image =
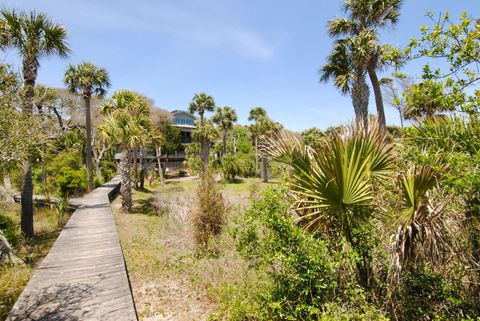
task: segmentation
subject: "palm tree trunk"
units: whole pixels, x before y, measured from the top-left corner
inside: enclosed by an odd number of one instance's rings
[[[156,150],[156,154],[158,165],[158,171],[160,179],[161,184],[164,185],[165,183],[165,179],[163,174],[163,170],[161,164],[161,147],[156,147],[155,150]]]
[[[258,166],[258,139],[259,138],[255,137],[255,174],[257,178],[258,176],[258,171],[259,173]]]
[[[30,237],[34,237],[33,214],[33,192],[32,173],[31,164],[29,160],[25,160],[23,163],[23,177],[22,181],[21,202],[22,207],[21,220],[21,229],[25,236]]]
[[[34,237],[33,216],[33,193],[32,172],[30,160],[26,159],[23,163],[22,192],[21,190],[21,231],[28,237]],[[38,62],[36,58],[26,57],[23,61],[23,72],[24,84],[22,102],[23,113],[31,116],[33,107],[34,89],[37,76],[38,66]]]
[[[120,193],[122,198],[122,210],[125,212],[131,212],[132,208],[132,194],[131,189],[130,166],[130,160],[129,153],[128,149],[123,149],[119,169],[120,169],[121,181]]]
[[[363,122],[366,127],[368,120],[368,114],[369,92],[369,88],[365,80],[365,76],[362,72],[357,72],[355,79],[352,85],[352,93],[351,91],[352,98],[352,102],[354,109],[356,117],[356,122]]]
[[[142,148],[140,156],[140,189],[142,190],[144,189],[145,177],[145,171],[144,160],[143,155],[144,151]]]
[[[86,163],[88,178],[88,187],[90,191],[94,189],[93,177],[92,156],[92,135],[91,112],[91,98],[89,94],[85,94],[83,97],[85,105],[86,117]]]
[[[201,155],[202,169],[202,173],[206,173],[206,172],[208,168],[208,163],[210,152],[210,141],[211,140],[203,138],[201,144]]]
[[[227,130],[224,130],[223,137],[223,146],[222,157],[225,156],[226,156],[227,152]]]
[[[264,156],[263,155],[261,160],[262,162],[262,180],[264,183],[268,183],[268,159]]]
[[[369,77],[371,82],[374,93],[377,111],[378,121],[379,125],[381,129],[385,130],[386,126],[386,121],[385,117],[383,99],[380,85],[376,72],[373,68],[369,67],[368,70]]]
[[[133,149],[133,163],[134,171],[133,175],[134,179],[134,188],[137,189],[138,187],[138,166],[137,153],[137,149],[136,145]]]

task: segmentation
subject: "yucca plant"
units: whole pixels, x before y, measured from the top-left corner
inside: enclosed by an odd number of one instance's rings
[[[289,170],[287,181],[287,186],[294,205],[293,209],[299,216],[305,227],[310,230],[318,230],[327,233],[340,232],[348,241],[352,242],[352,230],[369,217],[374,211],[372,204],[375,196],[374,187],[376,182],[381,182],[388,178],[393,168],[392,146],[387,142],[385,134],[374,124],[365,125],[361,121],[339,130],[325,137],[325,144],[321,150],[315,150],[303,144],[293,135],[283,133],[279,135],[278,139],[270,140],[265,150],[272,158],[286,165]]]
[[[391,236],[392,243],[391,252],[391,264],[392,268],[390,276],[392,282],[397,284],[403,271],[409,266],[414,266],[420,262],[429,262],[434,268],[444,261],[447,256],[454,253],[455,243],[452,232],[457,230],[457,224],[455,220],[449,219],[446,208],[449,201],[448,198],[435,202],[432,193],[437,183],[438,172],[427,166],[413,166],[406,171],[400,174],[399,179],[401,194],[401,208],[395,224],[398,228],[395,234]]]

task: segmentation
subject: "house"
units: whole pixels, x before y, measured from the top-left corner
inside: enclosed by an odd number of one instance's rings
[[[165,163],[166,167],[170,170],[176,170],[184,168],[185,154],[185,149],[192,141],[192,134],[195,128],[195,117],[189,113],[185,111],[179,110],[175,110],[170,113],[172,114],[171,123],[172,125],[181,129],[181,145],[172,155],[168,155],[168,157],[165,157]]]
[[[189,145],[192,141],[192,133],[195,128],[195,117],[187,112],[179,110],[175,110],[171,112],[172,114],[172,125],[180,128],[182,137],[181,136],[181,141],[183,145]]]
[[[167,155],[161,155],[162,168],[164,166],[169,170],[178,170],[184,168],[185,154],[185,147],[192,143],[192,134],[195,128],[195,117],[186,111],[178,110],[172,111],[171,123],[172,125],[181,129],[181,147],[171,154]],[[142,155],[143,150],[137,150],[136,154],[138,159],[142,158],[148,167],[154,166],[158,168],[155,155],[153,154],[146,153]],[[121,157],[121,151],[117,145],[115,157],[116,161],[119,162]]]

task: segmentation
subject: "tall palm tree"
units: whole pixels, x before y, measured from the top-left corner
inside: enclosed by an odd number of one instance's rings
[[[31,114],[33,107],[34,90],[38,72],[40,58],[47,56],[57,55],[63,58],[69,54],[70,50],[66,42],[67,34],[66,30],[62,26],[51,21],[45,13],[38,13],[34,11],[27,13],[22,11],[18,12],[14,10],[0,9],[0,46],[2,49],[7,48],[12,48],[17,50],[22,59],[23,92],[22,97],[22,104],[24,113]],[[27,158],[23,165],[23,172],[21,202],[22,207],[21,226],[22,232],[29,237],[34,237],[33,218],[33,203],[32,199],[33,193],[32,174],[31,163]]]
[[[227,106],[223,107],[218,107],[215,115],[213,116],[212,121],[217,124],[220,128],[223,134],[223,147],[222,156],[225,156],[227,153],[227,140],[228,132],[233,128],[233,123],[237,121],[237,116],[235,111],[232,107]]]
[[[320,70],[320,82],[326,82],[332,79],[336,88],[337,87],[343,95],[350,95],[354,109],[356,121],[366,123],[368,116],[369,88],[366,82],[366,74],[364,68],[365,61],[360,47],[361,41],[355,36],[350,38],[336,40],[332,51],[327,58],[327,62]]]
[[[130,153],[140,141],[144,140],[148,136],[152,129],[152,124],[150,116],[150,109],[145,99],[141,96],[131,91],[122,90],[114,93],[112,97],[112,101],[104,105],[102,112],[108,116],[105,121],[99,128],[104,139],[120,146],[122,150],[122,155],[120,163],[121,184],[122,208],[125,212],[131,212],[132,208],[131,181],[130,169],[131,165],[130,158]]]
[[[189,106],[189,111],[192,115],[196,112],[198,113],[200,120],[200,126],[204,126],[204,113],[207,111],[214,111],[215,105],[215,103],[213,97],[202,92],[201,93],[195,94]]]
[[[213,111],[215,107],[215,103],[213,97],[202,92],[201,93],[195,94],[189,106],[189,110],[192,115],[197,112],[199,116],[199,120],[198,127],[196,130],[197,133],[194,135],[200,144],[201,152],[200,150],[200,155],[202,163],[202,172],[206,172],[208,164],[208,159],[210,154],[211,142],[211,138],[213,134],[212,130],[213,125],[211,129],[209,122],[205,123],[204,118],[204,113],[207,111]]]
[[[103,97],[106,93],[106,89],[110,86],[109,76],[107,72],[104,68],[100,68],[89,62],[83,62],[77,65],[69,65],[64,76],[64,81],[70,92],[80,94],[84,100],[86,119],[86,164],[88,175],[88,181],[89,189],[93,191],[94,185],[93,180],[92,151],[92,134],[91,111],[91,99],[92,95]]]
[[[358,36],[365,32],[370,34],[369,41],[364,43],[365,64],[363,68],[367,72],[371,82],[374,93],[377,110],[379,125],[384,128],[386,124],[382,94],[379,80],[377,74],[377,70],[385,67],[389,63],[383,59],[383,51],[386,49],[378,43],[377,35],[378,31],[387,27],[396,25],[400,14],[400,10],[403,0],[344,0],[343,8],[348,17],[344,18],[336,18],[330,21],[328,25],[329,33],[333,38]]]
[[[271,120],[268,116],[265,110],[261,107],[256,107],[250,110],[248,121],[255,121],[249,128],[255,143],[256,159],[256,171],[258,166],[259,145],[261,141],[264,141],[273,135],[281,130],[281,125]],[[261,157],[262,169],[261,175],[263,182],[268,182],[268,160],[266,156],[262,153]]]

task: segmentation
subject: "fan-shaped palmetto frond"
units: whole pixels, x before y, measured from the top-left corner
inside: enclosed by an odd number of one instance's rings
[[[386,143],[385,135],[375,126],[364,127],[363,123],[358,123],[325,137],[325,144],[323,150],[314,150],[310,147],[303,145],[295,136],[283,133],[275,140],[270,140],[265,150],[274,159],[288,166],[289,170],[287,182],[289,189],[289,194],[294,201],[293,208],[304,223],[306,228],[314,230],[320,230],[328,233],[333,230],[342,232],[345,237],[351,241],[351,230],[360,222],[368,217],[373,210],[371,206],[374,196],[374,180],[383,181],[393,169],[392,146]]]
[[[141,145],[145,144],[147,138],[148,138],[153,127],[150,117],[150,110],[146,101],[139,95],[130,91],[122,90],[114,93],[111,101],[105,104],[102,109],[102,113],[109,116],[100,128],[104,135],[109,136],[110,141],[126,148],[132,148],[137,145]]]
[[[16,48],[22,57],[29,57],[36,58],[36,63],[41,56],[56,55],[66,57],[70,51],[66,42],[67,33],[63,26],[54,23],[49,19],[45,13],[38,13],[34,11],[28,13],[21,11],[2,9],[0,11],[0,47],[3,48],[9,47]]]
[[[215,103],[213,97],[202,92],[201,93],[195,94],[189,106],[189,111],[192,115],[196,112],[198,112],[200,119],[200,125],[203,125],[204,113],[207,111],[213,111],[215,107]]]
[[[64,81],[70,92],[89,96],[94,95],[102,97],[106,94],[106,90],[110,85],[110,81],[108,73],[104,68],[100,68],[89,62],[84,62],[77,65],[69,65],[66,72],[65,71]]]
[[[454,252],[455,242],[452,234],[458,227],[454,220],[450,220],[446,216],[447,199],[434,204],[430,193],[437,183],[438,172],[427,166],[413,166],[406,172],[400,175],[400,181],[402,208],[395,223],[398,227],[396,233],[391,237],[392,241],[391,263],[392,269],[390,277],[392,282],[397,283],[405,267],[410,264],[415,265],[418,260],[430,262],[434,268],[447,257]]]

